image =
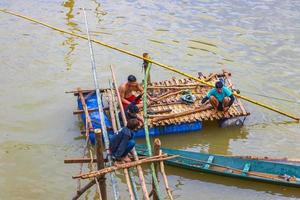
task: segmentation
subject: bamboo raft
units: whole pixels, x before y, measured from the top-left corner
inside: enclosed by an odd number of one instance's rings
[[[150,135],[155,136],[163,134],[185,133],[202,130],[204,121],[210,121],[214,120],[223,122],[229,119],[238,120],[241,118],[246,118],[250,113],[246,111],[244,106],[239,98],[236,98],[233,104],[228,111],[229,116],[227,119],[222,112],[216,112],[209,104],[201,105],[201,100],[212,87],[199,83],[192,79],[184,78],[181,79],[173,78],[172,79],[158,82],[154,82],[148,83],[148,88],[147,92],[155,101],[148,101],[148,120]],[[80,90],[83,95],[90,113],[93,126],[97,128],[101,128],[99,121],[99,115],[97,109],[97,101],[95,93],[95,90]],[[109,110],[113,109],[109,102],[117,98],[115,90],[107,88],[108,89],[100,89],[103,99],[106,103],[105,122],[108,128],[108,132],[112,135],[112,127],[113,125],[109,119],[110,114]],[[225,84],[228,87],[235,91],[235,89],[230,78],[232,74],[223,70],[222,73],[212,73],[205,77],[202,73],[199,73],[199,79],[212,83],[212,84],[221,79]],[[196,97],[195,103],[187,103],[181,100],[182,93],[188,90]],[[85,116],[81,102],[78,95],[79,91],[70,91],[78,96],[78,110],[74,111],[74,114],[81,114],[81,119],[85,122]],[[140,127],[135,134],[136,137],[144,137],[145,135],[143,127]],[[139,114],[143,118],[143,113],[141,110]],[[90,139],[94,141],[92,134]]]

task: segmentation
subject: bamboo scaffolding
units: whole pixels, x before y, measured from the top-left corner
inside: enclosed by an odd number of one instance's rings
[[[163,154],[163,155],[154,156],[150,157],[140,160],[138,160],[126,163],[116,164],[114,166],[108,167],[105,168],[100,170],[87,173],[83,174],[76,175],[71,178],[76,179],[86,179],[91,178],[98,177],[105,174],[122,169],[129,168],[142,165],[143,164],[151,163],[156,162],[172,159],[176,158],[179,156],[177,155],[168,156],[167,154]]]
[[[121,129],[121,125],[118,113],[117,104],[117,103],[115,99],[115,94],[113,88],[113,87],[110,81],[109,80],[110,92],[111,98],[113,106],[113,114],[115,114],[114,120],[116,121],[117,128],[120,129]],[[133,172],[131,168],[129,168],[128,171],[128,173],[130,180],[131,185],[127,187],[130,188],[128,187],[132,186],[132,190],[134,195],[135,200],[139,200],[137,188],[135,181]],[[127,169],[125,169],[124,172],[127,173]],[[125,175],[127,176],[126,173]],[[126,180],[127,182],[127,179]]]
[[[116,121],[115,116],[114,108],[113,104],[112,97],[111,95],[108,96],[109,100],[109,108],[111,121],[114,133],[114,134],[118,134]],[[128,169],[124,169],[124,173],[128,189],[130,199],[133,200],[135,200],[135,196],[133,192],[132,186],[130,181],[132,180],[130,179]]]
[[[110,64],[110,67],[112,75],[113,82],[117,96],[118,101],[121,114],[124,126],[126,126],[127,122],[127,119],[126,119],[124,110],[121,99],[120,94],[117,88],[117,84],[113,67]],[[146,185],[142,169],[140,165],[137,165],[137,169],[140,183],[142,188],[144,198],[146,199],[144,200],[149,200],[149,196]],[[135,148],[133,148],[132,153],[133,153],[134,159],[135,161],[139,161],[139,159],[136,152]]]

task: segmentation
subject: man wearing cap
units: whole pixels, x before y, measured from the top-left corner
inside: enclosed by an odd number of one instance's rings
[[[134,103],[140,107],[141,107],[141,99],[139,98],[137,99],[138,94],[144,93],[143,92],[143,88],[139,85],[135,76],[133,75],[129,75],[127,81],[119,87],[119,90],[123,106],[124,110],[128,107],[129,104],[135,101],[137,101]]]
[[[230,107],[233,103],[235,99],[230,89],[223,85],[222,81],[217,81],[215,84],[215,88],[212,88],[208,93],[202,100],[201,103],[204,104],[208,99],[210,103],[213,107],[214,107],[216,111],[223,111],[225,116],[229,115],[228,114],[227,110],[228,111]]]

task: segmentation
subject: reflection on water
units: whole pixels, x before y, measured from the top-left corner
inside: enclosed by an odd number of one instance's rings
[[[247,139],[248,132],[243,128],[234,127],[222,128],[218,127],[217,122],[205,122],[203,125],[203,130],[197,132],[181,134],[173,135],[175,134],[167,135],[163,135],[159,137],[162,143],[163,147],[170,148],[188,150],[188,151],[203,152],[207,153],[218,154],[231,155],[232,153],[230,150],[230,142],[238,140],[242,140]],[[142,139],[138,139],[139,144],[145,141]]]
[[[66,18],[65,18],[67,22],[66,25],[68,26],[68,30],[69,30],[72,32],[80,32],[80,30],[77,23],[71,20],[74,18],[74,7],[75,3],[74,0],[69,0],[63,3],[63,5],[64,7],[69,9],[67,13],[66,14]],[[69,50],[65,55],[64,60],[66,64],[66,69],[69,70],[71,69],[73,62],[71,57],[73,52],[74,52],[77,45],[78,45],[75,41],[75,37],[73,36],[67,36],[67,39],[61,44],[64,46],[68,46]]]
[[[287,197],[300,198],[300,192],[298,188],[289,187],[271,184],[267,183],[255,182],[247,180],[242,180],[230,177],[218,176],[219,175],[208,174],[190,170],[182,169],[178,170],[178,168],[171,166],[167,166],[166,171],[168,175],[175,175],[177,184],[175,188],[175,194],[177,190],[181,190],[186,189],[182,187],[193,187],[191,182],[188,180],[196,180],[197,185],[205,184],[208,185],[212,183],[215,184],[219,191],[226,187],[230,187],[231,192],[235,193],[239,189],[250,189],[261,192],[270,194],[279,195]],[[198,186],[198,189],[203,189],[203,186]]]

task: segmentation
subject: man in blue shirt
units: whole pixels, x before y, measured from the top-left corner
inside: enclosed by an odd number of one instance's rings
[[[130,161],[128,154],[133,148],[135,146],[134,133],[133,131],[139,126],[139,121],[136,119],[129,119],[127,123],[127,126],[121,129],[110,138],[110,148],[113,158],[118,161],[123,160],[126,162]]]
[[[209,98],[210,103],[215,109],[217,111],[223,111],[226,116],[227,116],[228,113],[227,112],[233,103],[235,99],[230,89],[223,85],[222,81],[217,81],[215,84],[215,88],[212,88],[208,93],[202,100],[201,103],[204,104]]]

